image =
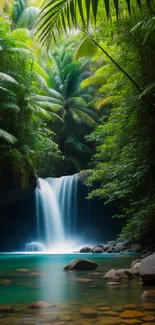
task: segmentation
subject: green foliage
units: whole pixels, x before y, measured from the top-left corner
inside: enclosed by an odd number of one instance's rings
[[[38,20],[38,28],[40,36],[41,41],[48,43],[52,39],[56,40],[60,34],[66,33],[68,26],[71,30],[72,26],[78,28],[81,23],[83,28],[87,28],[91,24],[96,23],[98,17],[98,13],[102,13],[102,19],[107,17],[108,19],[115,11],[115,15],[118,19],[119,12],[127,11],[129,14],[133,11],[138,8],[138,10],[146,7],[146,3],[150,5],[150,10],[153,6],[154,1],[147,1],[135,0],[131,4],[131,0],[123,0],[120,6],[121,1],[109,0],[87,0],[83,1],[79,0],[62,0],[54,1],[47,0],[49,1],[44,2]]]
[[[104,96],[103,102],[106,108],[109,97],[112,104],[112,109],[108,119],[101,118],[101,124],[89,137],[89,141],[93,141],[96,145],[96,153],[93,159],[93,170],[92,175],[89,179],[90,184],[95,184],[95,188],[90,195],[90,197],[97,196],[109,202],[115,201],[120,209],[120,214],[116,216],[125,218],[126,224],[122,231],[122,238],[133,238],[138,240],[147,238],[147,234],[151,234],[152,230],[155,226],[154,216],[155,214],[155,191],[154,170],[155,158],[154,154],[155,132],[155,118],[154,107],[155,103],[154,94],[154,87],[155,73],[153,68],[155,63],[154,49],[155,41],[154,33],[150,34],[147,29],[147,33],[151,36],[145,44],[146,35],[144,32],[146,26],[153,26],[148,23],[153,20],[150,14],[138,23],[132,20],[129,27],[125,20],[121,22],[119,26],[115,27],[113,38],[110,45],[110,36],[108,39],[109,53],[113,53],[113,42],[115,38],[117,49],[116,58],[119,58],[119,63],[127,65],[130,75],[133,75],[140,85],[142,90],[140,95],[125,76],[118,74],[116,68],[112,63],[108,62],[99,70],[105,71],[106,82],[99,90]],[[123,40],[121,33],[123,27],[125,34]]]
[[[19,179],[17,184],[23,187],[27,187],[29,184],[29,175],[35,172],[35,167],[37,158],[40,152],[43,152],[42,144],[48,133],[49,140],[47,144],[52,146],[51,148],[55,146],[55,154],[58,149],[54,144],[52,139],[53,135],[47,131],[43,123],[43,120],[51,120],[60,118],[49,104],[48,94],[42,92],[36,79],[36,75],[41,76],[46,78],[46,74],[36,60],[35,56],[32,49],[28,50],[24,48],[24,43],[20,43],[21,48],[18,48],[19,42],[13,39],[8,27],[8,25],[4,19],[1,19],[0,32],[0,100],[1,104],[0,109],[0,148],[1,152],[0,167],[0,176],[4,175],[9,163],[11,164],[10,175],[10,185],[16,183],[16,178]],[[40,131],[44,126],[44,133]],[[46,141],[45,142],[45,151],[46,149]],[[15,32],[13,36],[15,37]]]
[[[88,87],[84,92],[80,85],[87,74],[91,75],[90,68],[91,61],[89,59],[81,60],[74,62],[74,53],[72,49],[70,49],[70,44],[67,43],[63,46],[59,47],[52,53],[53,63],[52,68],[47,68],[47,73],[49,74],[51,82],[51,87],[49,90],[50,102],[60,116],[64,123],[54,124],[50,123],[50,128],[55,131],[57,141],[64,157],[63,161],[60,161],[61,166],[59,168],[60,175],[65,173],[76,172],[82,168],[86,168],[87,163],[90,159],[92,152],[90,146],[86,144],[85,136],[89,134],[97,125],[98,119],[98,115],[95,111],[94,107],[90,108],[88,104],[93,98],[96,92],[96,88]]]

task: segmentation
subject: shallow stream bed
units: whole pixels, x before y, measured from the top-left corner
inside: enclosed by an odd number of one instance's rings
[[[103,275],[110,269],[124,268],[128,268],[136,256],[130,256],[115,254],[70,254],[66,255],[14,254],[0,254],[0,324],[7,325],[82,325],[97,324],[95,325],[112,324],[155,324],[155,287],[146,287],[139,281],[134,280],[130,281],[124,280],[120,284],[110,285],[103,279]],[[95,262],[100,266],[94,271],[71,271],[67,272],[63,271],[64,266],[73,259],[83,257]],[[30,308],[36,301],[45,301],[49,303],[42,308]]]

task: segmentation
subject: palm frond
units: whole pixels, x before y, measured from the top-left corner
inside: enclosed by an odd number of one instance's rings
[[[110,14],[110,10],[111,0],[84,0],[86,1],[78,0],[60,0],[54,1],[48,0],[43,3],[41,11],[38,18],[37,26],[39,33],[41,42],[48,43],[50,39],[56,40],[57,36],[66,32],[70,28],[74,27],[78,27],[80,23],[85,27],[88,26],[90,21],[96,22],[96,18],[99,10],[103,10],[103,14],[105,14],[109,18]],[[117,19],[119,14],[119,6],[120,0],[113,0],[112,3],[113,8],[115,8]],[[127,9],[130,14],[131,10],[130,0],[123,0],[122,9]],[[136,0],[135,6],[141,9],[142,5],[142,0]],[[149,4],[151,0],[145,0],[145,3]]]
[[[105,77],[102,75],[95,75],[90,77],[89,77],[86,79],[82,81],[81,86],[82,87],[86,87],[90,85],[97,84],[103,84],[105,81]]]
[[[91,117],[86,113],[82,111],[75,108],[73,108],[69,110],[70,114],[72,114],[73,119],[78,123],[83,123],[88,126],[92,128],[94,128],[98,125],[97,124],[92,117]]]
[[[34,99],[38,101],[45,102],[51,102],[49,103],[58,105],[63,106],[62,100],[61,102],[59,99],[50,97],[49,96],[37,95],[38,94],[34,95]]]
[[[17,138],[12,135],[6,131],[2,129],[0,129],[0,138],[4,139],[6,141],[11,144],[15,144],[17,142]]]
[[[20,28],[26,28],[30,30],[33,28],[36,21],[36,19],[39,14],[40,10],[38,8],[34,7],[29,7],[24,10],[19,18],[19,19],[17,23],[17,27]]]

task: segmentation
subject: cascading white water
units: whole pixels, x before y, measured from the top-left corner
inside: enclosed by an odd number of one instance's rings
[[[76,175],[70,176],[66,176],[59,178],[47,178],[46,180],[54,190],[55,192],[56,198],[60,211],[61,216],[61,220],[63,227],[65,239],[68,236],[76,236],[76,231],[77,231],[76,227],[77,217],[77,190],[78,178],[77,173]]]
[[[27,243],[26,246],[26,251],[30,252],[34,252],[34,251],[38,252],[42,252],[45,251],[45,246],[42,244],[38,242],[30,242],[32,243]]]
[[[36,203],[37,234],[37,242],[41,243],[45,246],[45,250],[50,252],[54,252],[64,251],[68,249],[74,236],[74,241],[76,237],[77,215],[77,190],[78,178],[77,174],[72,176],[66,176],[59,178],[55,178],[39,179],[40,187],[36,189],[35,195]],[[36,251],[35,246],[28,244],[31,249],[34,247],[34,251]]]

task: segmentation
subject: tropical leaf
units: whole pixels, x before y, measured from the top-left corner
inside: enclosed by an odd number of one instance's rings
[[[140,100],[143,96],[145,96],[149,95],[152,91],[155,93],[155,83],[150,84],[144,91],[143,91],[139,97]]]
[[[98,125],[97,124],[92,117],[91,117],[86,113],[81,110],[75,109],[77,108],[73,108],[69,110],[71,114],[72,114],[74,119],[79,123],[83,123],[87,125],[92,128],[94,128]]]
[[[29,30],[25,28],[18,28],[16,29],[11,32],[12,37],[16,40],[23,42],[30,41],[31,39],[31,34]]]
[[[63,97],[59,92],[54,89],[50,88],[49,90],[49,94],[52,95],[50,96],[61,101],[62,102],[64,102],[64,98]]]
[[[25,9],[22,13],[17,23],[17,27],[20,28],[26,28],[30,30],[33,28],[36,21],[36,19],[39,14],[40,10],[38,8],[34,7],[29,7]]]
[[[90,86],[88,85],[99,84],[103,84],[105,81],[105,77],[102,75],[96,75],[92,76],[88,78],[83,81],[82,80],[81,87],[85,88],[84,87]]]
[[[107,83],[108,84],[103,85],[100,89],[99,87],[99,91],[98,89],[99,93],[105,93],[109,91],[110,91],[110,90],[112,87],[112,85]]]
[[[96,55],[97,51],[98,51],[98,47],[94,44],[89,37],[84,38],[81,43],[77,49],[75,53],[74,58],[75,61],[82,57],[91,57],[95,55]]]
[[[53,98],[49,96],[40,95],[36,94],[35,96],[34,94],[34,99],[35,99],[42,102],[51,102],[49,103],[58,105],[63,106],[63,105],[62,101],[58,100],[57,98]]]
[[[61,105],[56,104],[46,101],[39,101],[38,103],[40,106],[41,107],[44,109],[46,109],[46,111],[58,112],[59,110],[63,108]]]
[[[40,40],[47,43],[49,42],[52,37],[55,42],[59,35],[66,32],[68,28],[78,27],[81,22],[84,27],[93,19],[96,23],[97,12],[98,14],[98,9],[103,10],[103,14],[106,13],[107,17],[110,18],[110,12],[109,8],[110,0],[84,0],[86,1],[78,0],[58,0],[53,2],[52,0],[48,0],[44,2],[41,11],[38,18],[37,27],[40,36]],[[131,7],[130,0],[123,0],[121,8],[126,9],[127,5],[128,12],[131,13]],[[113,5],[116,11],[117,19],[119,14],[119,6],[120,0],[113,0]],[[136,0],[135,5],[141,9],[142,4],[140,0]],[[149,7],[152,0],[145,0]]]
[[[18,141],[17,138],[12,135],[11,134],[4,130],[0,129],[0,138],[4,139],[6,141],[11,144],[14,144]]]
[[[82,153],[87,154],[91,156],[93,152],[92,151],[87,145],[77,140],[77,138],[74,138],[70,136],[71,137],[67,137],[67,140],[66,138],[65,143],[70,145],[73,149],[75,151],[81,152]]]
[[[99,109],[104,105],[108,104],[112,102],[113,97],[108,97],[104,99],[103,99],[98,106],[97,109]]]
[[[73,98],[69,98],[66,103],[67,106],[70,107],[78,108],[85,107],[86,109],[87,105],[87,104],[85,100],[81,97],[71,97]]]
[[[19,106],[17,105],[13,102],[1,102],[0,108],[2,111],[2,109],[6,110],[7,109],[11,109],[18,113],[20,110]]]

